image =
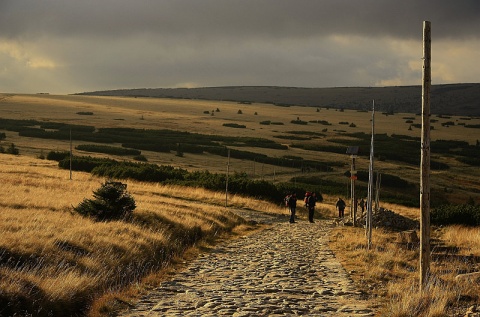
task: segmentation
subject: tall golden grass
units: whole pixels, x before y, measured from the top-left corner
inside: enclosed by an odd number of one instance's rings
[[[134,182],[127,181],[127,189],[136,200],[137,208],[131,221],[96,222],[73,213],[72,208],[85,198],[91,198],[92,192],[102,184],[103,180],[84,173],[73,173],[73,179],[69,181],[69,172],[57,168],[56,163],[19,156],[1,154],[0,159],[0,174],[3,184],[0,196],[0,316],[24,310],[37,316],[58,315],[72,315],[85,310],[92,299],[106,292],[120,288],[140,279],[153,271],[169,265],[171,259],[201,240],[210,239],[232,231],[235,227],[244,225],[244,220],[224,208],[225,196],[200,189]],[[260,208],[269,212],[282,212],[277,206],[233,195],[229,200],[229,208]]]
[[[480,257],[480,229],[460,226],[451,226],[442,228],[434,228],[432,235],[432,241],[436,241],[451,250],[459,248],[458,252],[453,251],[440,253],[432,252],[431,275],[428,280],[427,288],[421,293],[419,289],[419,252],[418,248],[408,248],[396,242],[397,233],[382,229],[374,229],[372,237],[372,248],[367,251],[367,243],[364,229],[351,227],[338,227],[334,229],[331,236],[330,245],[346,269],[351,272],[351,276],[360,288],[371,298],[376,300],[381,308],[380,316],[402,317],[413,316],[426,316],[430,317],[451,316],[463,312],[462,317],[468,307],[480,301],[480,284],[466,280],[456,280],[455,276],[462,273],[478,271],[480,267],[475,261]],[[417,219],[418,209],[390,205],[387,207],[409,218]]]

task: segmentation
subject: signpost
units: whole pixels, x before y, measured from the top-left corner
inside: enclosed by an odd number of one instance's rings
[[[352,160],[350,173],[351,199],[350,215],[352,218],[353,224],[355,227],[356,223],[357,214],[356,216],[356,214],[357,208],[355,190],[355,181],[357,178],[357,173],[355,164],[355,160],[357,156],[359,148],[358,146],[349,146],[351,147],[347,147],[347,154],[350,154],[350,156]]]

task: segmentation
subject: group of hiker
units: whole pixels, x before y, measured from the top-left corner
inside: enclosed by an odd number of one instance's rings
[[[312,193],[308,192],[307,192],[304,199],[305,206],[307,207],[308,211],[308,218],[310,223],[314,223],[313,217],[314,215],[315,207],[317,199],[316,195],[313,191]],[[289,207],[290,211],[290,218],[289,222],[291,223],[295,223],[295,218],[297,202],[297,198],[296,193],[292,193],[292,194],[287,196],[285,200],[287,206]]]
[[[308,211],[308,219],[310,223],[314,223],[314,220],[313,220],[317,197],[315,192],[306,192],[304,200],[305,206]],[[290,216],[289,223],[295,223],[296,212],[297,202],[297,196],[295,192],[291,194],[286,196],[285,201],[286,206],[290,209]],[[344,213],[346,205],[345,201],[339,197],[335,205],[338,212],[338,217],[343,218],[345,217]],[[359,205],[363,213],[366,207],[366,203],[362,197]]]

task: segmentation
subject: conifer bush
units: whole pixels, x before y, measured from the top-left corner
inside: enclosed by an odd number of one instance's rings
[[[134,198],[126,191],[127,185],[120,182],[112,181],[106,181],[102,186],[93,193],[94,199],[85,199],[76,207],[73,209],[78,213],[87,217],[91,217],[98,221],[118,220],[130,218],[129,217],[136,207]]]
[[[450,225],[457,224],[471,226],[480,226],[480,206],[476,206],[472,204],[464,204],[462,205],[442,205],[434,209],[431,214],[431,222],[436,225]]]

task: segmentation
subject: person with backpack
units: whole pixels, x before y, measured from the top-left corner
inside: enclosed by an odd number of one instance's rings
[[[314,223],[313,216],[314,218],[314,213],[316,202],[316,195],[313,191],[310,196],[309,195],[307,199],[308,215],[309,221],[310,223]]]
[[[287,204],[290,210],[290,218],[289,222],[291,223],[295,223],[295,217],[297,200],[296,193],[292,193],[288,198],[287,200]]]
[[[359,205],[361,209],[362,214],[363,214],[365,209],[366,203],[362,197],[359,203]]]
[[[336,203],[336,207],[338,211],[339,218],[344,218],[344,212],[346,205],[346,203],[339,197]]]

